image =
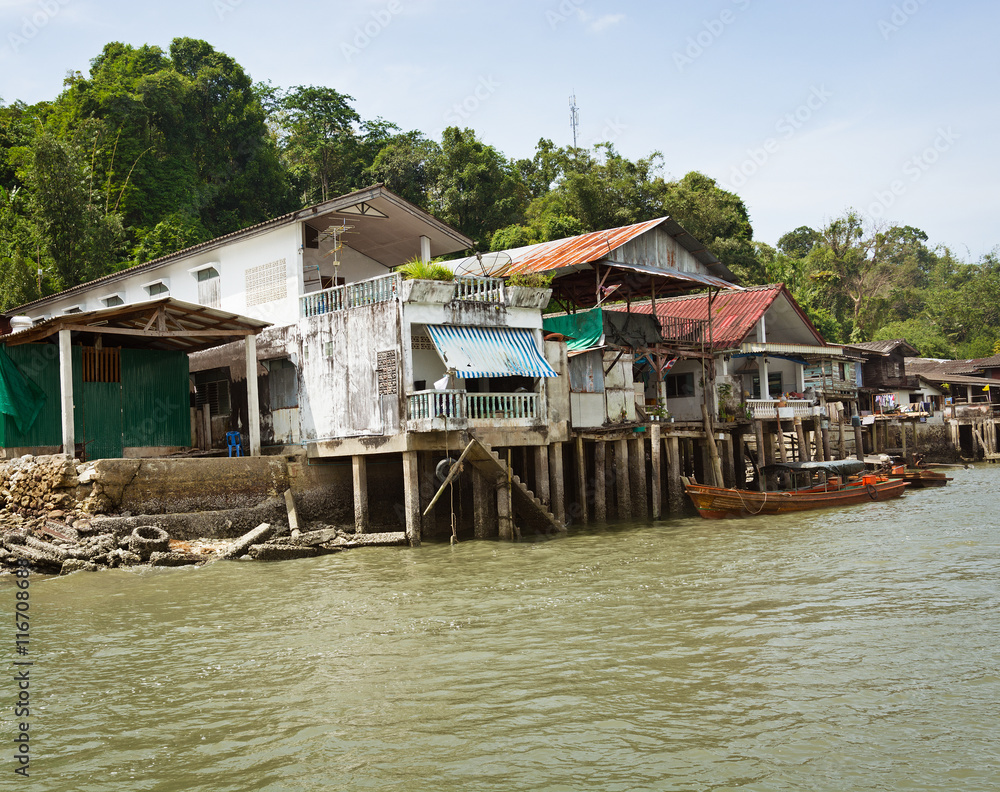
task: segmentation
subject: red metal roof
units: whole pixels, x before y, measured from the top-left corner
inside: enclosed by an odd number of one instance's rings
[[[825,343],[782,283],[763,286],[749,287],[742,291],[720,291],[712,302],[712,328],[713,348],[720,349],[735,348],[744,342],[779,295],[783,293],[816,337],[819,344]],[[663,320],[668,317],[697,320],[705,322],[709,321],[709,294],[699,294],[656,301],[656,315]],[[634,312],[652,313],[652,302],[632,303],[629,309]]]

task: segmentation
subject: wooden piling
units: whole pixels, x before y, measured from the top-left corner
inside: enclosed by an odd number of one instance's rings
[[[586,524],[588,521],[588,506],[587,501],[588,491],[586,473],[586,459],[584,442],[582,436],[576,436],[575,443],[576,481],[578,512],[578,518],[581,524]]]
[[[865,459],[864,446],[864,436],[863,427],[859,425],[853,427],[855,435],[856,454],[856,458],[862,461]]]
[[[659,520],[662,515],[661,450],[662,443],[659,423],[653,423],[650,428],[651,460],[651,485],[650,489],[653,520]]]
[[[566,519],[564,466],[563,461],[563,442],[549,444],[549,459],[551,506],[551,511],[560,523],[565,525]]]
[[[679,440],[676,436],[672,435],[667,438],[667,463],[668,503],[670,512],[675,515],[683,513],[685,495],[681,481],[680,452],[680,445]]]
[[[629,477],[628,450],[628,442],[625,438],[615,442],[615,470],[616,484],[617,514],[618,519],[625,520],[631,519],[631,490]]]
[[[606,495],[607,467],[606,442],[598,439],[595,443],[595,459],[593,484],[594,488],[594,520],[598,522],[607,522]]]
[[[776,421],[777,431],[777,436],[779,451],[779,461],[784,463],[789,461],[786,446],[786,442],[784,434],[784,429],[780,419]]]
[[[721,487],[725,486],[721,461],[715,439],[712,421],[708,411],[707,405],[703,402],[701,406],[706,443],[709,454],[711,475],[714,486]]]
[[[793,423],[798,440],[799,446],[799,454],[798,461],[810,461],[809,447],[807,443],[803,423],[801,419],[795,419]]]
[[[753,421],[757,450],[757,468],[758,470],[766,464],[765,443],[765,435],[762,420],[758,419]],[[762,492],[765,490],[765,484],[763,476],[758,475],[758,490]]]
[[[640,436],[629,441],[630,448],[629,455],[629,465],[630,487],[633,497],[631,505],[631,519],[636,520],[648,520],[648,509],[646,471],[644,441]]]

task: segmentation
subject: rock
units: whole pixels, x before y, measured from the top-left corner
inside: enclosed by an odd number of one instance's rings
[[[191,553],[173,552],[153,552],[148,559],[151,566],[176,566],[195,565],[203,563],[207,560],[206,556]]]
[[[86,571],[91,572],[100,570],[97,565],[89,561],[78,559],[69,559],[63,562],[60,574],[64,575],[79,571]]]

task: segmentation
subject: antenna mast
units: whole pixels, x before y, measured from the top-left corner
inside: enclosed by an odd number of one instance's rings
[[[579,121],[578,109],[575,94],[569,97],[570,115],[570,121],[573,139],[573,147],[577,148],[577,133]]]

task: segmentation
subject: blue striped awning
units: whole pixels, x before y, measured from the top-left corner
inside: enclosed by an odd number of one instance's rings
[[[558,376],[539,351],[531,330],[523,328],[493,328],[458,326],[426,325],[429,335],[446,366],[459,378],[495,377],[504,376],[553,377]]]

